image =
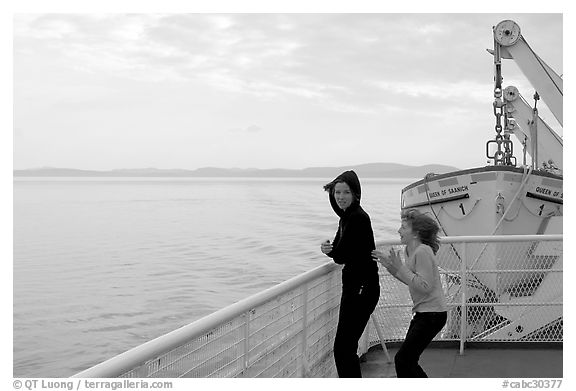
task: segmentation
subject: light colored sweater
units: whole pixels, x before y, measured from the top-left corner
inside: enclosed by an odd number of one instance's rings
[[[441,312],[447,310],[446,301],[441,282],[435,255],[429,246],[421,243],[412,254],[406,256],[406,260],[403,266],[396,272],[395,277],[407,285],[413,302],[413,312]]]

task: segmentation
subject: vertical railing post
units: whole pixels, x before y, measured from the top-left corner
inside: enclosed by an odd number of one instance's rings
[[[464,351],[464,345],[466,340],[467,330],[467,311],[466,304],[467,279],[466,270],[467,248],[467,242],[462,242],[461,261],[460,270],[461,292],[461,314],[460,337],[460,347],[459,352],[461,356]]]
[[[308,320],[308,315],[307,317],[308,309],[308,283],[305,283],[303,287],[304,291],[302,296],[303,304],[302,308],[303,312],[302,321],[302,328],[301,351],[301,359],[302,359],[300,368],[301,372],[301,377],[303,378],[307,377],[309,369],[307,359],[307,340],[308,332],[307,334]]]
[[[247,311],[244,315],[244,337],[243,346],[244,350],[242,360],[242,365],[244,376],[246,373],[246,371],[248,367],[249,351],[249,341],[250,329],[249,331],[250,323],[250,311]]]
[[[378,336],[382,348],[385,354],[388,363],[392,363],[392,360],[387,349],[385,342],[385,335],[374,314],[372,314],[371,317],[374,326]]]

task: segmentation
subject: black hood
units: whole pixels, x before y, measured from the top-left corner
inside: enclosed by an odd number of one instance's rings
[[[341,182],[345,182],[350,188],[352,192],[355,197],[355,199],[349,209],[352,209],[353,206],[359,205],[361,197],[361,187],[359,179],[357,175],[354,171],[350,170],[344,172],[337,177],[332,181],[324,186],[325,191],[329,192],[329,197],[330,203],[333,209],[338,216],[341,216],[345,213],[337,204],[333,194],[333,190],[336,183]]]

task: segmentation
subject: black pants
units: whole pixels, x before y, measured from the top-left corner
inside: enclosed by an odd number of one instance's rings
[[[398,378],[424,378],[428,377],[423,369],[418,363],[420,357],[424,350],[445,325],[447,320],[447,312],[416,312],[412,319],[404,341],[395,356],[395,367]]]
[[[334,355],[338,376],[341,378],[362,377],[360,367],[359,359],[357,354],[358,346],[358,342],[379,300],[380,292],[380,288],[378,284],[373,284],[368,286],[356,286],[343,289],[339,312],[339,320],[334,345]]]

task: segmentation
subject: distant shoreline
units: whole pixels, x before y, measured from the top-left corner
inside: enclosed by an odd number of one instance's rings
[[[429,173],[440,174],[460,170],[455,167],[435,164],[420,166],[410,166],[392,163],[372,163],[362,165],[335,167],[315,167],[296,170],[292,169],[233,169],[207,167],[194,170],[176,169],[157,169],[153,168],[137,169],[122,169],[102,171],[61,168],[45,168],[18,170],[13,170],[13,177],[67,177],[136,178],[266,178],[300,178],[333,177],[346,170],[354,170],[360,177],[373,178],[420,178]]]

